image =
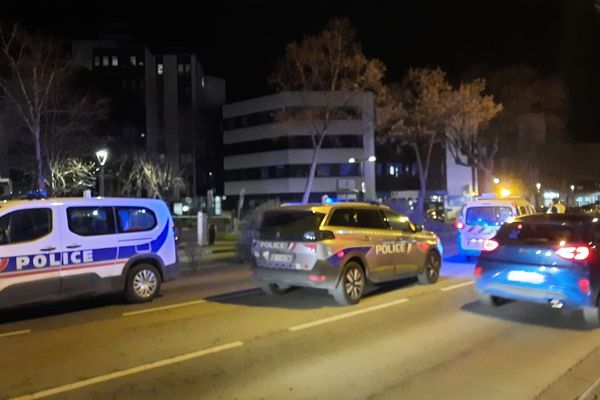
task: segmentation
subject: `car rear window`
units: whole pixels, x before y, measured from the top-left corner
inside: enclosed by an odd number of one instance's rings
[[[511,207],[501,206],[476,206],[467,208],[465,220],[466,225],[493,226],[499,226],[501,225],[514,216]]]
[[[557,244],[563,241],[568,243],[584,241],[585,232],[581,226],[570,226],[560,223],[536,222],[538,223],[513,222],[502,226],[495,237],[499,243],[504,244],[512,243],[551,244]]]
[[[318,231],[325,214],[309,211],[285,210],[279,210],[275,211],[268,211],[264,213],[260,229],[260,238],[270,240],[303,240],[303,236],[305,232],[314,231]]]

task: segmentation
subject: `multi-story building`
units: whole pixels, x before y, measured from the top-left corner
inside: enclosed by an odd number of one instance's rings
[[[76,64],[90,70],[101,94],[111,99],[111,113],[106,141],[121,151],[144,151],[152,155],[168,157],[182,171],[187,182],[186,195],[192,196],[201,194],[212,188],[221,193],[222,155],[220,151],[222,141],[221,120],[221,108],[225,100],[225,84],[222,79],[206,76],[196,54],[186,49],[160,49],[148,48],[126,37],[114,40],[89,41],[80,40],[72,42],[72,53]]]
[[[225,194],[230,202],[237,199],[241,192],[251,202],[277,198],[281,201],[298,201],[302,199],[314,152],[312,138],[315,133],[315,126],[323,123],[314,119],[315,111],[328,109],[337,116],[329,125],[321,148],[317,153],[317,166],[310,199],[320,201],[323,195],[357,197],[363,191],[368,198],[375,198],[375,166],[368,158],[375,155],[373,123],[373,96],[369,93],[282,92],[276,94],[228,104],[223,107],[223,142]],[[292,119],[284,117],[292,111],[300,117]],[[311,110],[312,118],[305,118],[305,110]]]

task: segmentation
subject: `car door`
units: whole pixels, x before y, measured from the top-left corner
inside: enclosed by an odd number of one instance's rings
[[[418,249],[418,244],[420,240],[416,233],[416,229],[408,217],[388,210],[384,210],[384,214],[395,239],[395,276],[411,275],[415,273],[419,267],[424,261],[424,257]]]
[[[57,299],[60,282],[61,255],[60,250],[61,241],[60,226],[57,208],[52,206],[40,206],[6,212],[0,216],[0,307]]]
[[[371,245],[371,249],[367,254],[368,268],[370,272],[370,278],[375,281],[383,281],[393,279],[395,271],[395,243],[396,239],[394,234],[389,228],[385,221],[383,216],[378,209],[365,209],[359,208],[356,210],[357,216],[357,229],[361,230],[365,237]]]
[[[60,296],[68,296],[87,293],[99,293],[109,291],[111,287],[111,280],[117,273],[114,268],[118,250],[114,211],[113,207],[64,204],[61,208],[61,216],[64,225],[62,241],[63,245],[63,265],[61,269],[61,279]]]
[[[117,230],[119,234],[118,241],[119,250],[117,257],[117,264],[123,267],[130,258],[146,254],[155,252],[165,240],[169,228],[168,224],[159,227],[157,216],[154,211],[147,207],[134,205],[128,206],[123,205],[115,208],[116,212]]]

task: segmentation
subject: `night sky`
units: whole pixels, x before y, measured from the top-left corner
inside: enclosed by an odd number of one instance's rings
[[[571,104],[569,128],[572,137],[582,140],[600,140],[600,80],[597,76],[600,69],[600,12],[595,11],[592,0],[549,0],[473,1],[459,0],[379,1],[296,1],[248,0],[244,1],[200,2],[122,2],[107,1],[85,2],[54,2],[43,5],[23,2],[7,7],[3,4],[3,18],[21,21],[26,25],[52,34],[74,38],[93,38],[103,31],[130,33],[152,46],[186,46],[197,50],[207,74],[226,78],[228,102],[270,93],[266,79],[276,59],[283,54],[287,42],[301,39],[303,33],[317,33],[332,16],[346,16],[350,18],[368,56],[381,59],[388,66],[388,80],[399,79],[409,66],[439,66],[455,77],[473,65],[493,67],[515,64],[527,64],[545,74],[560,75],[568,86]]]

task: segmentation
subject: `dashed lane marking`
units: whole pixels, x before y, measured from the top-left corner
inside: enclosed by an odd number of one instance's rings
[[[461,283],[442,288],[441,291],[445,292],[448,291],[475,284],[473,280],[470,281]]]
[[[181,303],[152,308],[145,309],[123,313],[122,316],[124,317],[142,314],[155,312],[173,309],[183,307],[200,304],[206,303],[206,300],[202,299],[203,300],[198,300]]]
[[[31,330],[27,329],[28,330],[22,330],[5,333],[0,333],[0,338],[8,337],[26,334],[31,333]]]
[[[208,355],[243,346],[243,342],[237,341],[226,344],[209,348],[202,350],[173,357],[111,373],[56,387],[25,395],[13,398],[12,400],[24,400],[37,399],[55,395],[79,389],[84,387],[101,383],[158,368],[186,361]]]
[[[322,319],[288,328],[291,331],[298,331],[309,328],[340,320],[350,318],[359,315],[383,309],[405,303],[409,301],[408,297],[394,301],[354,311]]]

